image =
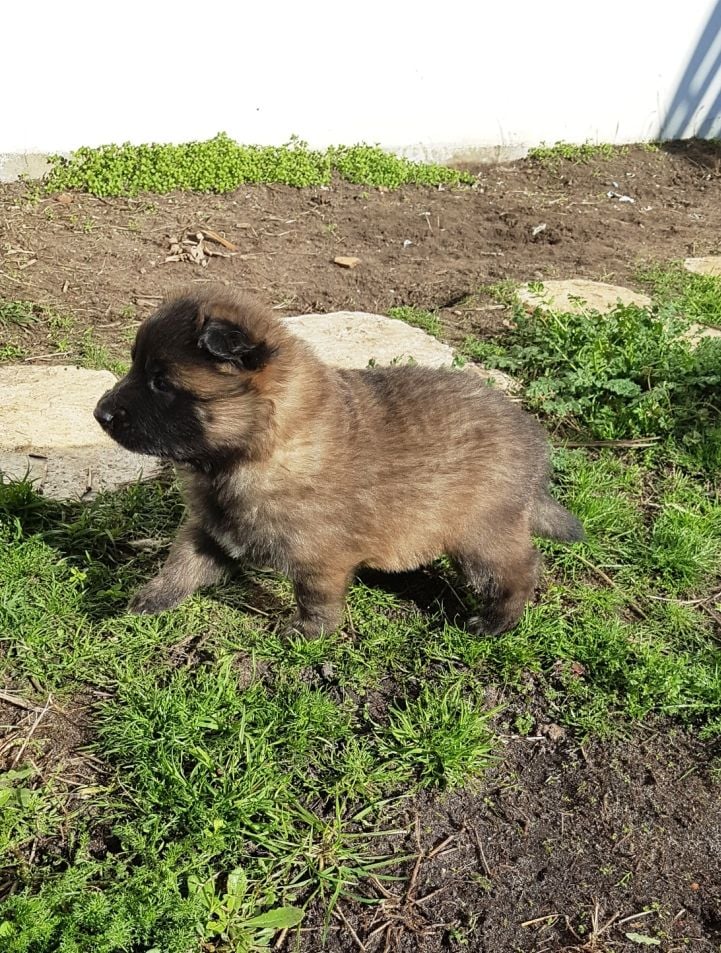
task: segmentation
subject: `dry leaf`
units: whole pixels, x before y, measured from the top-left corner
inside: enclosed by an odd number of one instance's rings
[[[353,256],[339,256],[334,258],[334,263],[344,268],[351,269],[355,268],[361,263],[361,259]]]

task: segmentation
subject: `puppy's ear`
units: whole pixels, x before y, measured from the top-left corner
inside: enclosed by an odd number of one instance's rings
[[[206,322],[198,339],[198,347],[204,350],[216,360],[231,363],[242,370],[259,370],[271,360],[276,351],[265,342],[253,342],[241,328],[227,321],[210,317]]]

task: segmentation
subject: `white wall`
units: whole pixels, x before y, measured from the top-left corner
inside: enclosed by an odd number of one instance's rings
[[[366,141],[440,159],[486,147],[505,146],[519,154],[530,145],[557,140],[627,142],[657,137],[698,41],[717,5],[716,0],[606,0],[592,4],[578,0],[499,0],[485,2],[380,0],[235,3],[137,0],[90,4],[81,0],[41,1],[34,4],[4,3],[0,16],[2,43],[2,98],[0,102],[0,154],[66,151],[79,146],[124,141],[178,141],[210,137],[222,129],[241,142],[282,143],[294,132],[314,145]],[[718,38],[707,62],[685,86],[675,135],[693,135],[713,104],[719,81],[703,90],[704,72],[716,74]]]

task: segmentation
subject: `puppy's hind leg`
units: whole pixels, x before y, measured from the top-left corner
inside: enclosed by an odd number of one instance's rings
[[[526,603],[532,598],[538,575],[539,555],[526,534],[497,541],[490,550],[470,548],[454,555],[470,587],[479,595],[482,605],[479,614],[471,620],[471,627],[484,634],[497,635],[515,626],[523,613]]]
[[[128,606],[128,611],[135,614],[156,614],[175,607],[199,588],[219,582],[232,562],[213,538],[200,525],[187,521],[180,529],[178,535],[172,544],[167,558],[159,573],[133,595]]]

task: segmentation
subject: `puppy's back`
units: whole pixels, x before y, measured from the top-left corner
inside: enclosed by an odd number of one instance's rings
[[[401,366],[395,367],[340,372],[342,378],[350,383],[363,404],[362,432],[385,453],[398,457],[404,453],[421,454],[439,468],[444,465],[463,469],[475,466],[479,477],[492,471],[498,473],[510,467],[508,475],[513,481],[540,485],[547,475],[548,451],[546,436],[537,421],[503,393],[464,371]]]

